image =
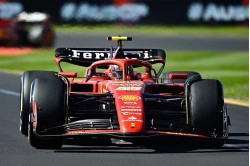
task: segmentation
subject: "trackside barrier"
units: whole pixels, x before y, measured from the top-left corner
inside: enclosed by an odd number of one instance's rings
[[[20,11],[35,12],[35,11],[46,12],[51,15],[52,20],[57,23],[91,24],[105,24],[109,23],[128,24],[162,24],[193,25],[207,24],[208,25],[234,25],[241,24],[248,25],[249,15],[248,13],[249,9],[248,5],[250,1],[246,0],[225,0],[227,1],[218,0],[144,0],[67,0],[54,1],[51,4],[51,0],[44,0],[33,3],[29,0],[24,0],[20,1],[15,1],[0,3],[1,14],[0,15],[0,19],[9,19]]]

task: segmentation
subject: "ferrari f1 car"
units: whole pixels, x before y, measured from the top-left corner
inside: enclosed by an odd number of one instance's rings
[[[59,72],[47,71],[30,71],[24,72],[21,78],[21,100],[20,129],[21,133],[27,136],[31,145],[37,148],[60,148],[66,139],[87,141],[85,138],[116,138],[137,143],[145,139],[155,137],[165,138],[174,136],[178,137],[204,139],[208,140],[215,145],[222,146],[224,141],[228,136],[228,117],[226,108],[224,104],[223,91],[223,87],[220,81],[211,79],[202,79],[201,75],[197,72],[185,71],[175,71],[167,72],[162,74],[165,64],[166,55],[164,51],[160,49],[127,49],[122,47],[122,41],[132,40],[131,37],[108,37],[108,40],[117,41],[118,45],[117,48],[57,48],[55,52],[55,61],[59,68]],[[79,77],[76,72],[65,72],[61,66],[62,61],[68,63],[80,66],[87,67],[84,76]]]

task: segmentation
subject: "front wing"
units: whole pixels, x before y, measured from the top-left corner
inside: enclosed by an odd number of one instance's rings
[[[127,139],[139,139],[155,137],[176,137],[200,139],[212,139],[223,140],[227,138],[229,133],[225,133],[222,137],[217,137],[216,135],[203,132],[204,133],[192,132],[186,132],[181,130],[177,131],[162,131],[150,130],[138,133],[128,133],[122,132],[119,130],[76,130],[68,131],[63,133],[61,129],[56,130],[54,129],[50,129],[45,132],[37,134],[34,129],[34,131],[33,131],[36,136],[42,138],[60,137],[69,138],[93,137],[101,137],[118,138],[126,140]]]

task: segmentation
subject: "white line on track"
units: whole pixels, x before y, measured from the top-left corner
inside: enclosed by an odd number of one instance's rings
[[[232,148],[236,149],[240,151],[247,152],[249,151],[249,148],[245,147],[238,146],[230,144],[224,144],[224,147],[227,148]]]
[[[20,94],[16,92],[3,89],[0,89],[0,93],[1,93],[14,96],[19,97],[20,95]]]

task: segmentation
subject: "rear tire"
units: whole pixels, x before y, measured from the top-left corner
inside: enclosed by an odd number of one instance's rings
[[[32,90],[31,95],[32,93],[31,104],[30,102],[31,107],[30,116],[36,111],[36,116],[31,116],[30,120],[29,127],[29,141],[32,146],[38,148],[52,149],[61,147],[63,143],[61,138],[55,138],[43,139],[39,138],[36,134],[41,135],[40,133],[45,130],[54,127],[63,125],[65,120],[65,111],[66,103],[65,99],[66,91],[66,87],[65,83],[61,80],[57,78],[51,79],[41,78],[39,79],[35,79],[32,85]],[[38,110],[33,110],[33,102],[35,102]],[[35,129],[33,129],[33,122],[37,123]]]
[[[53,78],[57,77],[55,75],[56,72],[48,71],[26,71],[28,72],[24,72],[21,78],[20,99],[20,107],[21,105],[20,112],[20,131],[23,135],[28,136],[28,122],[30,103],[30,92],[31,84],[35,78]]]
[[[171,72],[167,72],[163,73],[161,80],[161,83],[186,83],[184,82],[188,79],[170,79],[169,75],[172,74],[187,74],[187,78],[188,78],[194,75],[201,75],[197,72],[191,71],[169,71]]]
[[[222,138],[224,133],[225,119],[224,115],[225,115],[224,105],[223,88],[222,84],[217,80],[203,80],[195,82],[190,86],[190,91],[188,100],[189,110],[188,109],[190,123],[194,128],[195,130],[199,132],[203,132],[210,135],[214,137],[218,137]],[[224,140],[217,140],[211,141],[215,144],[222,147]]]

